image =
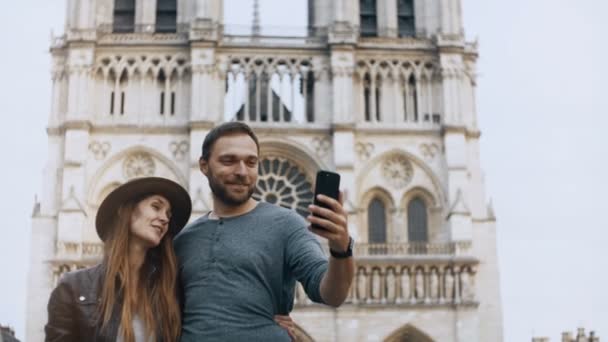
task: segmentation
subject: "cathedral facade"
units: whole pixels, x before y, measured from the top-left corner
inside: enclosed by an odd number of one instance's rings
[[[347,303],[336,309],[311,303],[298,286],[292,315],[301,341],[502,341],[502,316],[496,248],[496,222],[491,204],[487,203],[479,157],[479,131],[475,106],[477,45],[464,39],[460,0],[308,0],[308,27],[296,31],[271,32],[260,25],[256,0],[252,25],[246,29],[231,27],[223,22],[225,8],[222,0],[68,0],[66,33],[51,40],[53,95],[48,125],[48,161],[45,167],[43,193],[33,211],[31,260],[28,280],[27,341],[43,341],[47,298],[62,273],[99,263],[102,248],[94,227],[95,213],[102,199],[117,186],[132,178],[152,175],[173,179],[189,190],[193,201],[193,219],[211,210],[211,191],[198,166],[202,141],[212,127],[230,119],[249,123],[259,136],[261,148],[260,175],[254,197],[306,214],[306,206],[311,202],[314,176],[321,168],[341,173],[350,232],[355,239],[356,274]]]

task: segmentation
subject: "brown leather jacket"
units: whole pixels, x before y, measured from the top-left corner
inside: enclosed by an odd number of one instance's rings
[[[101,285],[104,274],[104,266],[100,264],[89,268],[67,273],[62,276],[56,288],[52,291],[48,305],[48,321],[45,327],[45,342],[63,342],[80,341],[103,342],[116,341],[120,318],[119,305],[115,306],[113,315],[107,327],[102,331],[98,305],[101,294]]]

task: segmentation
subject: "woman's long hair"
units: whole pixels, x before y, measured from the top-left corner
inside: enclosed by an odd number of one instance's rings
[[[144,263],[140,269],[139,276],[138,289],[133,288],[134,279],[128,256],[129,248],[131,218],[140,199],[125,203],[121,206],[112,230],[104,244],[105,277],[103,278],[100,307],[103,330],[107,327],[113,313],[114,306],[117,300],[121,300],[119,309],[121,313],[120,325],[121,329],[118,333],[122,333],[125,342],[134,342],[133,319],[134,315],[138,314],[145,324],[147,334],[156,340],[160,337],[166,342],[177,340],[181,330],[180,309],[176,297],[175,289],[177,272],[177,263],[171,236],[167,233],[157,247],[148,250]]]

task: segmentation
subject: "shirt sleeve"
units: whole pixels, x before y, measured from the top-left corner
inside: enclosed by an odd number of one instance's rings
[[[300,226],[288,236],[286,246],[285,256],[287,256],[286,260],[289,267],[294,276],[303,286],[306,293],[311,300],[318,303],[323,303],[320,292],[320,285],[323,277],[327,270],[328,264],[328,260],[315,236],[304,226]]]
[[[47,306],[48,312],[48,320],[45,326],[45,342],[62,342],[77,341],[78,339],[75,324],[75,317],[73,317],[73,306],[70,286],[65,282],[60,282],[57,287],[52,292]]]

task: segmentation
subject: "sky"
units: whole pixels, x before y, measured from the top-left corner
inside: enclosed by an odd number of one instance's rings
[[[608,210],[608,152],[606,95],[601,84],[608,76],[604,61],[608,60],[608,24],[604,18],[608,10],[608,2],[599,0],[462,0],[465,32],[468,40],[479,40],[477,107],[481,131],[481,160],[486,179],[488,197],[492,199],[497,217],[498,247],[505,341],[530,341],[532,336],[546,336],[557,342],[562,331],[583,327],[596,330],[601,338],[608,339],[608,251],[608,221],[604,215]],[[41,192],[44,163],[47,158],[46,126],[50,107],[50,57],[48,53],[50,30],[62,32],[65,15],[65,0],[28,0],[13,2],[0,13],[0,40],[6,50],[0,54],[3,80],[0,84],[3,123],[0,127],[0,155],[4,156],[0,173],[0,185],[5,194],[0,200],[0,269],[4,270],[0,289],[0,324],[13,326],[18,338],[24,339],[26,290],[32,210],[35,196]],[[301,26],[305,24],[303,1],[261,0],[261,24],[276,26]],[[251,23],[251,0],[226,0],[226,22],[239,25]],[[295,19],[282,13],[299,13]]]

